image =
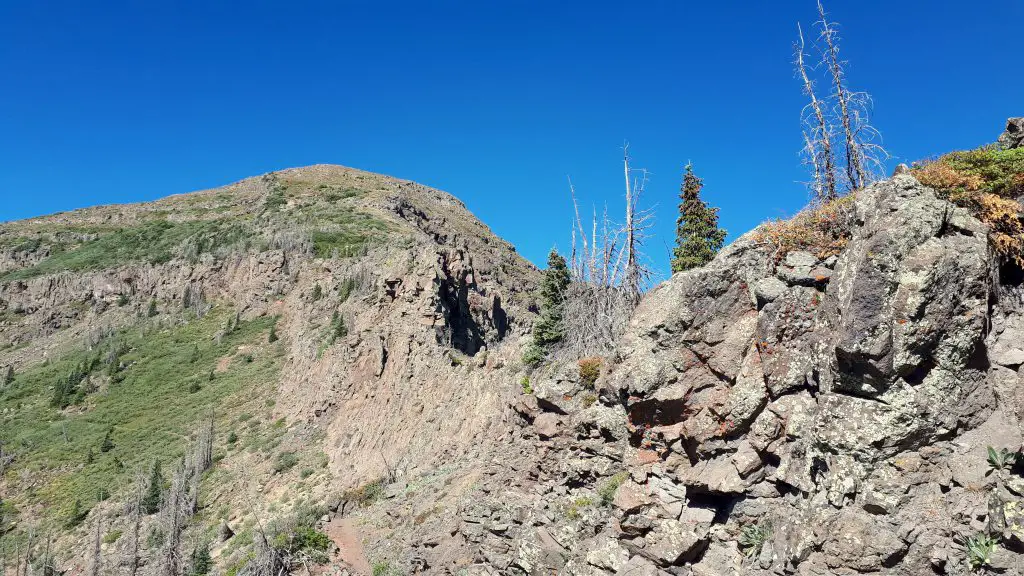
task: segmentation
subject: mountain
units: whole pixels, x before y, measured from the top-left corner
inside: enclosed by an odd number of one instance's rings
[[[218,189],[132,206],[100,207],[3,225],[0,229],[0,365],[12,366],[0,397],[2,458],[0,541],[10,567],[32,549],[32,570],[124,574],[341,574],[798,575],[1019,573],[1024,560],[1024,426],[1024,278],[1018,248],[1024,233],[1024,148],[1010,136],[1000,146],[956,153],[896,173],[848,196],[810,207],[788,221],[768,222],[731,243],[704,267],[677,274],[645,294],[610,354],[585,358],[557,348],[536,368],[519,360],[530,344],[541,275],[445,192],[333,165],[284,170]]]

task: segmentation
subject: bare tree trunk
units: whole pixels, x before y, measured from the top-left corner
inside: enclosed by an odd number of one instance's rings
[[[837,33],[828,19],[822,4],[819,0],[817,4],[822,30],[821,38],[825,41],[827,48],[824,53],[824,58],[831,75],[835,94],[840,113],[840,120],[844,130],[846,158],[846,174],[851,191],[863,187],[866,178],[863,170],[860,148],[857,143],[851,118],[851,95],[844,85],[842,64],[838,52]]]
[[[837,197],[835,160],[832,148],[830,124],[822,106],[815,93],[813,83],[808,74],[804,58],[804,49],[805,45],[801,27],[798,22],[798,30],[799,44],[795,47],[796,57],[796,66],[804,86],[804,91],[810,100],[808,106],[813,114],[813,119],[805,117],[804,122],[810,125],[809,129],[804,131],[807,152],[814,166],[815,181],[814,186],[816,199],[828,201]]]
[[[633,191],[631,185],[631,178],[627,145],[624,150],[624,171],[625,181],[626,215],[625,232],[626,268],[624,276],[624,286],[628,294],[638,301],[641,292],[636,250],[636,238],[634,221],[635,213],[635,206],[633,198]]]
[[[25,553],[25,562],[24,567],[23,576],[29,576],[31,569],[32,550],[34,542],[34,529],[30,528],[28,537],[27,541],[27,545]]]
[[[93,546],[93,554],[92,561],[89,572],[90,576],[100,576],[101,566],[101,522],[99,518],[97,518],[96,522]]]
[[[132,541],[130,550],[129,567],[129,576],[137,576],[140,562],[140,557],[139,553],[140,549],[141,515],[142,487],[141,478],[137,479],[137,493],[133,516]]]

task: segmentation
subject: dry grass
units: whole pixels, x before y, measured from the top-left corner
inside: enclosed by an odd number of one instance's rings
[[[934,188],[938,194],[967,209],[989,227],[989,241],[994,251],[1002,257],[1024,267],[1024,223],[1021,219],[1022,207],[1017,199],[1024,196],[1024,149],[1001,150],[991,145],[974,150],[954,152],[915,167],[914,175],[922,184]]]
[[[592,387],[600,375],[603,360],[599,357],[589,357],[578,360],[580,381],[590,387]]]
[[[772,247],[775,261],[780,262],[789,251],[802,250],[810,252],[823,259],[840,253],[847,245],[851,236],[853,209],[855,194],[850,194],[831,201],[813,204],[787,220],[777,219],[762,224],[755,232],[755,241]]]

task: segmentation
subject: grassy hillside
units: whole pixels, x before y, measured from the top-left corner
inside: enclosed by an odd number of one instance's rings
[[[155,459],[169,465],[180,456],[198,423],[215,407],[220,435],[227,436],[239,414],[258,412],[277,379],[282,352],[279,345],[266,342],[273,319],[268,317],[235,323],[232,311],[224,307],[180,326],[162,327],[159,317],[108,336],[90,349],[84,348],[21,373],[0,397],[0,441],[18,455],[6,481],[22,488],[10,502],[16,509],[38,509],[52,523],[69,523],[76,500],[83,511],[107,494],[116,494],[131,483],[137,470],[146,470]],[[68,407],[61,409],[54,390],[75,370],[87,373],[69,397]]]

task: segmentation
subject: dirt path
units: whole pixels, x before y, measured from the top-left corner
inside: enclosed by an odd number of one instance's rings
[[[340,557],[342,561],[349,565],[354,572],[367,576],[372,575],[372,567],[367,559],[354,522],[350,519],[335,516],[324,527],[327,536],[340,548]]]

